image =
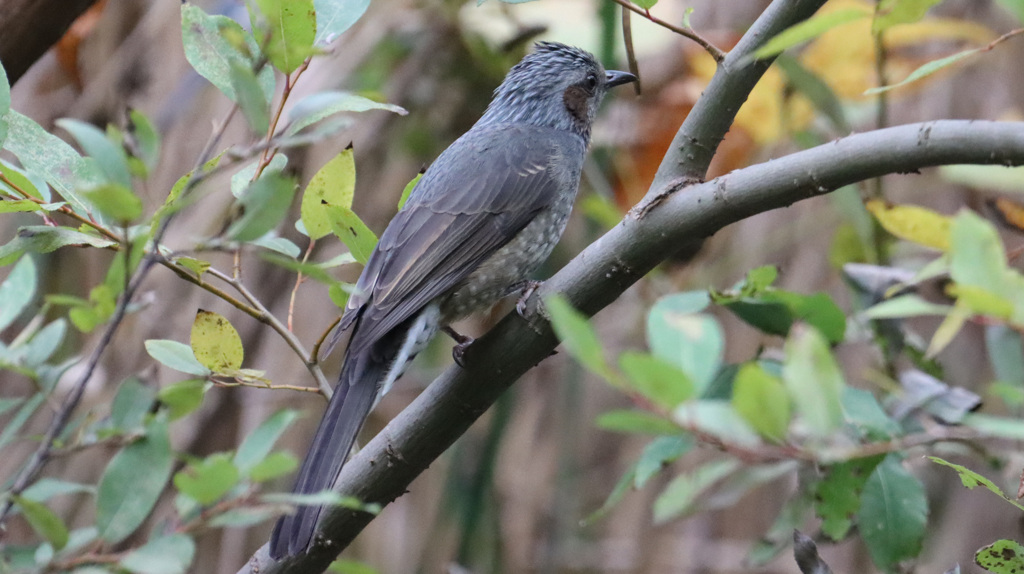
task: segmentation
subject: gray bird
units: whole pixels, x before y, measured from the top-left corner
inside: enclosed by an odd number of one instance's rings
[[[604,70],[590,53],[564,44],[544,42],[510,70],[481,119],[437,158],[420,180],[405,205],[386,228],[355,286],[337,331],[352,331],[337,386],[297,478],[294,493],[313,493],[332,488],[368,413],[439,329],[444,328],[460,341],[454,353],[458,359],[469,340],[449,331],[448,325],[527,287],[530,274],[547,258],[563,231],[577,192],[584,158],[597,110],[608,88],[637,80],[631,73]],[[278,520],[271,538],[270,553],[274,559],[308,550],[323,507],[310,505]]]

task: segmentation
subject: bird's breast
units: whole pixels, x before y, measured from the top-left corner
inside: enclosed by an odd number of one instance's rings
[[[508,243],[483,262],[478,268],[441,299],[441,324],[448,324],[490,307],[520,287],[547,258],[562,235],[572,206],[574,193],[565,198],[558,198],[551,207],[542,211]]]

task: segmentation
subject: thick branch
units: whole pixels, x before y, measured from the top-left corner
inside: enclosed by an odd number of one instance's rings
[[[0,60],[12,85],[55,43],[60,39],[77,17],[87,10],[97,0],[0,0]]]
[[[929,166],[958,163],[1024,165],[1024,123],[939,121],[895,127],[856,135],[763,164],[739,170],[709,182],[685,186],[680,178],[653,192],[640,209],[635,209],[617,226],[585,250],[540,288],[541,293],[564,293],[577,308],[590,315],[608,305],[682,243],[709,236],[725,226],[755,214],[779,208],[866,179],[894,173],[910,173]],[[442,453],[520,376],[549,355],[557,343],[547,322],[535,317],[531,324],[513,313],[467,350],[464,368],[452,366],[384,429],[345,467],[335,489],[364,501],[387,504],[403,494],[414,478]],[[309,554],[274,563],[263,547],[239,573],[319,572],[374,518],[368,514],[336,507],[328,512],[321,528],[330,541],[319,540]]]

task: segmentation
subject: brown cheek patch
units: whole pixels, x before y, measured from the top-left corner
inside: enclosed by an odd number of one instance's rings
[[[578,86],[571,86],[565,90],[563,97],[566,108],[575,119],[582,123],[586,123],[588,118],[588,95],[582,87]]]

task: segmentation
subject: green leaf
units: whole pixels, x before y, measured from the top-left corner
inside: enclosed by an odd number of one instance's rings
[[[225,452],[207,456],[202,462],[191,464],[184,469],[176,473],[173,480],[175,487],[182,493],[190,497],[203,506],[207,506],[218,500],[233,488],[238,482],[240,478],[239,471]]]
[[[278,516],[279,512],[276,508],[260,507],[239,507],[214,516],[209,522],[209,526],[216,528],[228,527],[239,528],[247,527],[258,524]]]
[[[601,414],[595,421],[597,426],[605,430],[616,432],[661,435],[678,435],[682,433],[681,429],[670,421],[647,412],[631,410],[614,410]]]
[[[292,454],[285,452],[273,452],[257,464],[253,466],[249,473],[249,478],[255,482],[264,482],[292,472],[298,467],[298,461]]]
[[[985,339],[988,356],[997,380],[1024,388],[1024,342],[1019,332],[1002,325],[990,325],[985,328]]]
[[[1017,441],[1024,440],[1024,420],[1017,418],[1000,417],[989,415],[974,413],[968,413],[961,421],[963,425],[974,429],[984,434],[1008,439]]]
[[[877,34],[895,25],[913,23],[922,19],[930,8],[943,0],[882,0],[879,4],[875,13],[872,24],[872,33]]]
[[[253,22],[253,28],[262,30],[266,33],[261,42],[271,63],[285,74],[290,74],[302,65],[303,61],[312,55],[317,22],[313,0],[255,0],[266,22]]]
[[[37,533],[49,542],[55,550],[62,550],[67,543],[69,536],[68,529],[61,519],[51,510],[43,504],[20,496],[14,496],[13,500],[21,509],[23,514],[33,529]]]
[[[781,302],[788,307],[795,319],[807,323],[822,333],[830,343],[835,344],[842,342],[845,336],[846,324],[845,315],[828,294],[822,292],[806,295],[780,290],[772,290],[763,294],[764,300]]]
[[[31,256],[23,256],[13,268],[10,273],[0,286],[0,331],[4,330],[14,322],[25,310],[35,297],[37,282],[37,276],[35,264]]]
[[[150,410],[157,395],[155,390],[145,385],[136,377],[132,376],[123,381],[114,398],[111,407],[111,422],[114,428],[123,431],[134,431],[142,428],[145,419]]]
[[[190,345],[197,361],[204,366],[215,372],[227,372],[240,369],[244,358],[244,349],[239,335],[228,319],[214,312],[199,309],[194,320],[191,330]]]
[[[694,314],[696,309],[707,304],[708,298],[705,292],[702,297],[694,293],[683,293],[665,297],[656,302],[649,313],[647,324],[647,338],[653,354],[675,365],[688,375],[698,395],[702,394],[714,378],[721,364],[724,348],[724,336],[717,320],[708,315]]]
[[[841,371],[830,351],[827,342],[812,326],[797,326],[793,331],[785,346],[786,357],[783,369],[783,379],[798,412],[810,431],[821,438],[827,436],[840,427],[843,421],[841,398],[845,384]]]
[[[970,317],[972,313],[966,305],[958,303],[944,319],[935,332],[929,344],[925,354],[925,359],[932,359],[938,355],[952,340]]]
[[[232,175],[230,184],[231,192],[236,198],[241,198],[251,184],[255,177],[260,165],[260,160],[256,159],[247,164]],[[286,155],[279,152],[274,155],[270,162],[262,171],[260,175],[270,172],[282,172],[286,166],[288,159]]]
[[[872,393],[868,391],[847,386],[843,388],[841,403],[845,422],[860,430],[861,436],[879,440],[883,440],[900,435],[900,427],[882,408]]]
[[[187,3],[182,5],[182,31],[185,56],[194,69],[233,101],[238,102],[238,96],[231,82],[231,64],[237,64],[254,68],[254,55],[259,53],[259,48],[253,37],[231,18],[219,15],[209,15],[194,4]],[[258,75],[258,81],[263,90],[264,99],[269,104],[274,93],[275,81],[272,68],[264,67]]]
[[[244,212],[241,218],[234,222],[227,231],[227,237],[240,241],[252,241],[264,235],[278,225],[285,217],[295,194],[295,184],[293,180],[276,172],[265,172],[260,178],[251,184],[239,201]]]
[[[70,133],[85,153],[96,161],[107,182],[127,188],[131,186],[131,181],[125,153],[122,147],[109,139],[104,131],[89,123],[69,118],[57,119],[55,124]]]
[[[875,564],[882,570],[888,570],[900,561],[916,557],[920,551],[927,522],[928,506],[923,485],[918,479],[904,469],[898,455],[890,454],[874,470],[865,484],[857,517],[860,533]]]
[[[588,526],[600,520],[608,514],[624,497],[634,483],[635,471],[636,466],[634,465],[627,470],[620,478],[607,497],[601,507],[589,515],[580,522],[580,526]]]
[[[237,62],[231,62],[229,72],[229,78],[233,89],[236,95],[238,105],[253,131],[259,134],[264,134],[269,130],[270,118],[270,109],[262,88],[256,75],[251,66]]]
[[[314,41],[316,46],[324,46],[353,25],[363,15],[370,4],[370,0],[314,0],[316,12],[316,36]]]
[[[349,112],[363,112],[373,110],[383,110],[403,115],[409,113],[404,108],[391,104],[377,102],[368,98],[344,91],[323,91],[306,97],[299,101],[289,112],[289,125],[285,131],[286,135],[293,135],[307,127],[338,113]]]
[[[873,95],[885,92],[907,85],[930,75],[942,69],[974,55],[983,50],[980,48],[976,48],[963,51],[946,57],[931,61],[919,67],[912,72],[903,80],[895,84],[879,87],[869,89],[865,91],[864,95]]]
[[[351,208],[355,188],[356,174],[353,148],[349,146],[319,169],[304,190],[301,202],[301,217],[310,238],[316,240],[331,233],[331,219],[326,211],[329,205]]]
[[[11,163],[0,158],[0,170],[13,185],[0,180],[0,189],[15,197],[22,195],[21,191],[33,198],[45,201],[50,201],[51,197],[46,181],[37,175],[21,169]],[[20,192],[15,189],[16,187]]]
[[[871,16],[870,12],[864,9],[849,8],[830,12],[814,16],[800,23],[788,28],[769,40],[754,52],[753,56],[757,59],[766,59],[778,54],[787,49],[808,41],[844,24]]]
[[[0,200],[0,214],[7,213],[28,212],[39,211],[43,209],[41,205],[34,201],[27,199],[22,200]]]
[[[155,126],[142,112],[132,109],[129,114],[130,124],[130,133],[134,146],[133,151],[143,162],[150,172],[157,166],[160,156],[160,135]]]
[[[141,199],[129,188],[118,184],[105,184],[84,192],[83,196],[104,216],[121,223],[128,223],[142,216],[143,206]]]
[[[22,492],[22,496],[29,500],[37,502],[45,502],[51,498],[70,494],[87,493],[93,494],[96,490],[94,486],[45,477],[32,484]]]
[[[840,134],[848,134],[851,129],[845,115],[844,106],[829,85],[813,72],[802,66],[797,59],[788,55],[781,54],[774,63],[784,72],[790,85],[810,100],[817,110],[830,120],[835,131]]]
[[[1001,539],[978,550],[975,555],[975,562],[985,569],[996,574],[1017,574],[1024,570],[1024,547],[1012,540]]]
[[[151,339],[144,342],[148,354],[154,359],[168,367],[181,372],[195,376],[206,377],[212,374],[211,370],[198,362],[190,346],[176,341]]]
[[[190,379],[169,385],[160,390],[157,397],[168,409],[168,416],[172,422],[194,411],[201,405],[205,393],[210,384],[201,379]]]
[[[953,164],[938,167],[940,176],[945,180],[952,183],[975,189],[984,189],[1019,194],[1024,190],[1024,167],[1014,167],[999,165],[993,165]],[[1024,0],[1020,3],[1024,7]]]
[[[7,265],[25,252],[40,253],[48,253],[65,246],[88,246],[100,248],[104,248],[115,245],[115,242],[65,227],[40,226],[27,226],[19,228],[15,239],[0,248],[0,264]]]
[[[656,524],[661,524],[673,519],[692,513],[703,496],[717,483],[730,474],[741,468],[741,463],[734,459],[723,459],[710,462],[701,466],[689,473],[679,475],[673,479],[655,501],[653,506],[654,520]]]
[[[824,478],[816,484],[814,491],[816,513],[822,520],[821,530],[834,541],[840,541],[846,536],[861,505],[861,495],[868,480],[874,470],[884,459],[884,455],[854,459],[826,467]]]
[[[556,335],[569,354],[587,369],[607,380],[613,380],[614,376],[609,366],[605,360],[601,343],[588,319],[578,311],[562,296],[558,294],[552,294],[544,299],[544,306],[550,316],[551,323]]]
[[[649,10],[657,4],[657,0],[637,0],[635,3],[636,5],[645,10]]]
[[[685,374],[677,366],[651,354],[631,351],[626,351],[619,358],[619,365],[626,377],[626,383],[633,389],[653,402],[668,409],[674,408],[684,401],[694,396],[693,386]]]
[[[40,174],[78,213],[87,213],[88,209],[83,199],[77,193],[76,189],[94,187],[103,183],[103,177],[98,166],[94,160],[83,158],[68,144],[56,136],[46,131],[34,121],[11,109],[6,116],[9,127],[8,137],[4,143],[4,148],[16,156],[27,172]]]
[[[633,478],[633,486],[637,489],[643,488],[650,478],[654,476],[673,462],[691,450],[695,443],[691,435],[677,435],[675,436],[659,436],[652,440],[645,448],[635,466],[635,472]]]
[[[326,571],[335,574],[378,574],[378,570],[365,563],[359,561],[346,559],[337,559],[329,565]]]
[[[33,395],[21,406],[16,414],[10,419],[6,423],[0,431],[0,449],[1,449],[15,439],[21,428],[36,411],[46,398],[46,394],[40,392]]]
[[[325,208],[334,233],[349,249],[359,263],[365,264],[377,243],[378,239],[375,235],[349,207],[328,205]]]
[[[987,478],[963,466],[955,464],[934,456],[927,456],[933,462],[951,468],[957,472],[963,485],[967,488],[971,490],[979,486],[983,486],[990,491],[1019,509],[1024,511],[1024,506],[1007,496],[997,485]]]
[[[674,420],[685,429],[690,429],[716,437],[726,443],[731,443],[742,446],[753,447],[760,444],[759,436],[736,411],[729,402],[722,400],[706,400],[687,402],[675,409],[673,416]]]
[[[266,458],[274,444],[283,433],[300,415],[299,411],[285,409],[274,414],[248,435],[238,449],[233,460],[243,475],[247,475],[254,467]]]
[[[413,190],[420,180],[425,172],[425,170],[421,170],[404,188],[397,206],[400,211],[403,208],[407,201]],[[592,198],[597,196],[588,196]]]
[[[169,441],[167,420],[157,416],[146,426],[146,435],[123,449],[111,460],[100,480],[97,496],[97,509],[96,518],[100,536],[108,543],[115,544],[132,534],[144,521],[159,498],[170,476],[174,460]]]
[[[732,399],[733,408],[741,416],[762,436],[775,442],[784,442],[791,417],[790,400],[785,387],[780,379],[767,373],[756,363],[749,363],[741,367],[735,378]]]
[[[190,537],[184,534],[170,534],[149,541],[141,547],[130,552],[120,560],[120,565],[134,574],[183,574],[188,571],[193,559],[195,551],[195,543]]]
[[[952,310],[951,306],[932,303],[927,301],[915,294],[907,294],[883,301],[864,311],[863,316],[869,319],[879,319],[902,318],[924,316],[945,316]]]

